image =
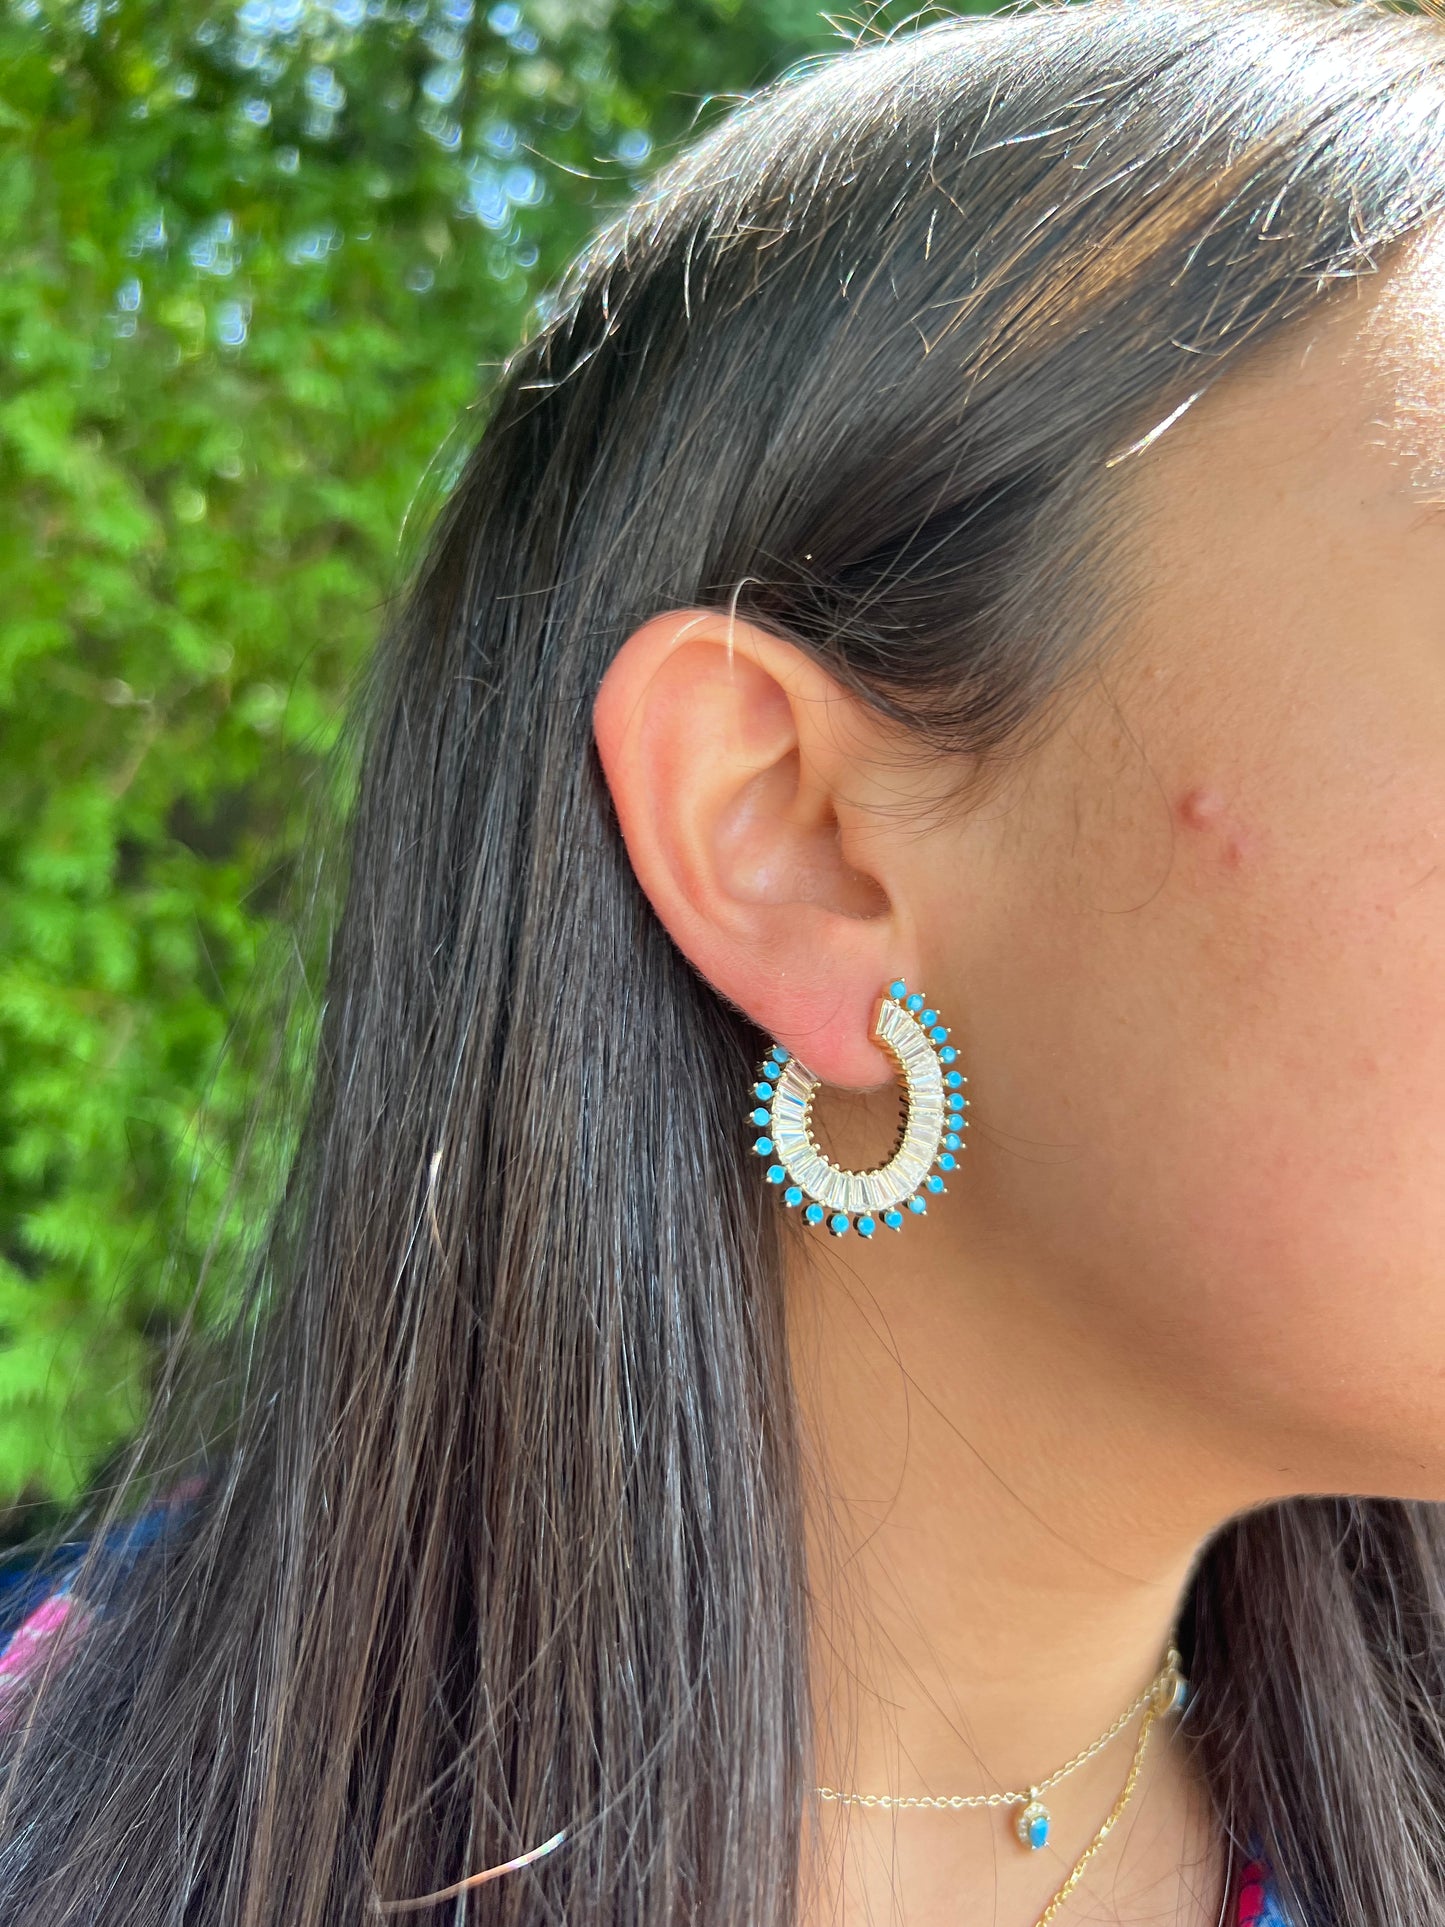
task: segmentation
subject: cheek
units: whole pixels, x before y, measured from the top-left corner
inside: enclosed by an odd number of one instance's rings
[[[1287,1487],[1445,1491],[1445,868],[1437,870],[1436,824],[1445,822],[1445,790],[1431,769],[1411,780],[1394,768],[1376,785],[1362,769],[1327,795],[1258,789],[1246,804],[1230,782],[1180,786],[1167,804],[1074,859],[1055,906],[997,991],[1011,1018],[976,1081],[995,1194],[1047,1258],[1045,1273],[1155,1370],[1180,1372],[1179,1392],[1233,1432],[1244,1429]],[[993,1138],[983,1100],[997,1076],[1003,1134]]]
[[[1445,953],[1445,892],[1427,887],[1410,898],[1412,863],[1400,851],[1374,853],[1333,871],[1287,870],[1261,860],[1253,889],[1234,895],[1235,918],[1223,941],[1177,944],[1182,929],[1160,929],[1161,962],[1174,973],[1175,995],[1155,1005],[1154,1052],[1121,1059],[1120,1150],[1148,1161],[1159,1211],[1147,1230],[1169,1271],[1196,1292],[1193,1338],[1223,1366],[1218,1377],[1287,1416],[1372,1432],[1409,1414],[1411,1373],[1426,1374],[1415,1388],[1435,1399],[1445,1330],[1445,1029],[1440,994]],[[1445,1447],[1445,1414],[1428,1419]]]

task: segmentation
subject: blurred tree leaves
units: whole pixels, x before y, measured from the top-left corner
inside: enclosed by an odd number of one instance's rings
[[[287,865],[296,798],[308,791],[413,534],[453,478],[471,403],[523,328],[531,305],[597,220],[698,117],[840,36],[805,0],[500,0],[485,13],[468,0],[0,0],[0,706],[0,1504],[71,1497],[136,1427],[165,1334],[194,1291],[213,1234],[223,1255],[245,1241],[246,1212],[226,1195],[258,1063],[223,1044],[245,997]]]

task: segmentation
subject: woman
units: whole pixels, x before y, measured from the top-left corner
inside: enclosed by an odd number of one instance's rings
[[[1441,1419],[1445,1121],[1445,523],[1445,40],[1428,19],[1310,1],[1094,4],[942,25],[826,61],[733,113],[598,239],[514,361],[358,704],[359,772],[310,1109],[229,1369],[207,1362],[208,1476],[177,1525],[119,1566],[103,1545],[75,1569],[9,1705],[0,1877],[5,1922],[336,1924],[380,1917],[715,1927],[1273,1919],[1313,1927],[1445,1923],[1445,1420]],[[176,1473],[174,1388],[107,1523]]]

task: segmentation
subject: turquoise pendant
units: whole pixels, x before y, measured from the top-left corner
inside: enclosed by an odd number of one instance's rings
[[[1015,1830],[1022,1845],[1032,1850],[1039,1850],[1047,1844],[1051,1821],[1049,1810],[1038,1797],[1032,1797],[1015,1818]]]

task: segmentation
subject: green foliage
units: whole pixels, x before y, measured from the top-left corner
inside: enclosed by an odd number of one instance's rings
[[[410,541],[451,481],[473,403],[523,327],[532,303],[611,201],[715,103],[839,38],[804,0],[501,0],[485,15],[469,0],[11,0],[0,16],[0,1115],[0,1502],[67,1500],[137,1427],[164,1337],[205,1278],[213,1239],[221,1278],[253,1223],[229,1188],[259,1063],[228,1044],[295,855],[296,799],[309,793]],[[220,1294],[201,1294],[203,1317],[225,1316]]]

